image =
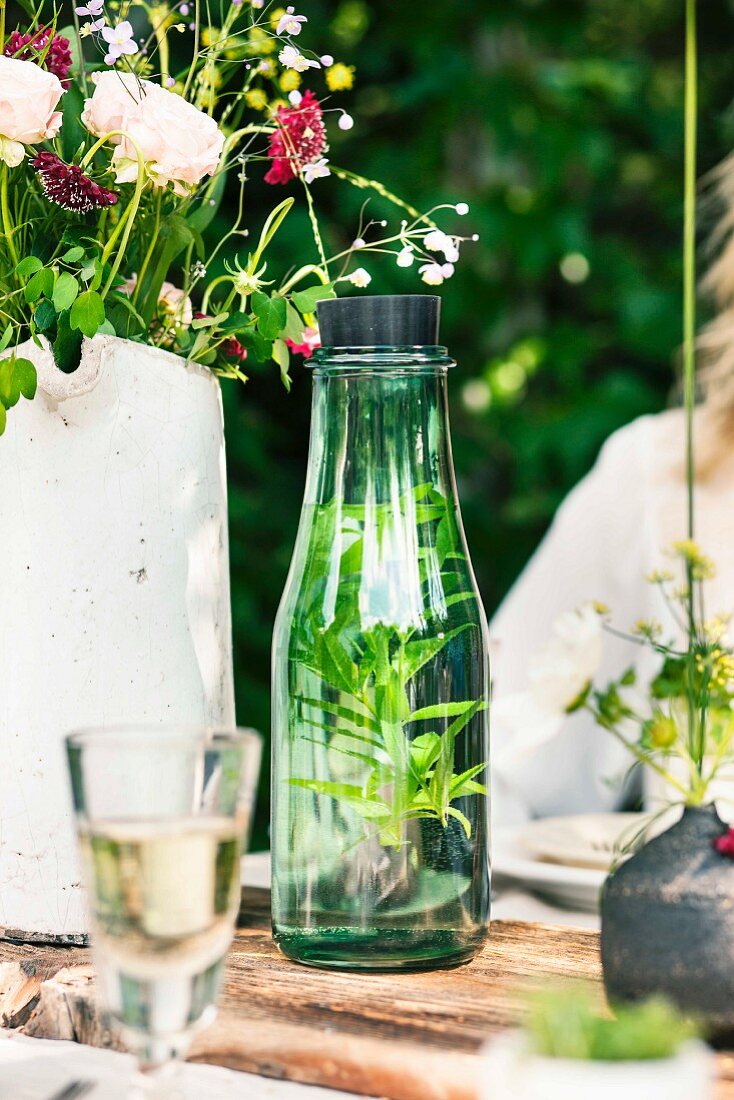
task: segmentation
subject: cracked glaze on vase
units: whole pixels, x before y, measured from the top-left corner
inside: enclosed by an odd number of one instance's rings
[[[602,893],[602,957],[605,986],[610,1000],[634,1000],[655,994],[664,995],[718,1030],[734,1028],[734,861],[714,850],[713,842],[727,830],[713,806],[686,809],[680,821],[652,840],[609,877]]]
[[[73,375],[57,371],[50,352],[28,344],[19,350],[36,363],[40,385],[35,400],[18,404],[0,443],[0,538],[6,582],[0,626],[0,663],[3,669],[3,703],[0,722],[3,767],[0,771],[0,935],[21,939],[81,942],[86,930],[61,735],[73,727],[140,721],[232,725],[234,720],[224,447],[220,388],[212,373],[167,352],[104,335],[84,342],[81,366]]]

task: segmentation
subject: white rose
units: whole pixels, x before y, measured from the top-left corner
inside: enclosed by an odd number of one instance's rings
[[[186,185],[196,185],[207,175],[215,171],[223,148],[224,136],[213,119],[176,94],[153,83],[126,75],[109,72],[96,75],[94,95],[87,102],[81,119],[92,133],[101,136],[115,129],[125,130],[125,135],[111,139],[117,146],[113,155],[117,182],[131,182],[137,179],[137,155],[135,145],[139,147],[148,172],[157,186],[165,186],[171,181],[177,194],[186,194]]]
[[[538,704],[551,710],[565,710],[576,700],[598,671],[602,655],[602,624],[599,616],[591,607],[587,606],[573,612],[568,612],[560,616],[554,624],[554,638],[533,658],[529,672],[531,693]]]
[[[63,88],[58,78],[32,62],[0,56],[0,159],[12,167],[20,163],[25,155],[25,145],[38,143],[54,137],[60,129],[63,115],[55,109],[63,93]]]

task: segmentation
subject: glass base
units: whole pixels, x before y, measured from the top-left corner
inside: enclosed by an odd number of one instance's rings
[[[320,927],[308,930],[278,927],[274,929],[274,940],[279,948],[289,959],[312,967],[363,971],[400,971],[423,970],[455,966],[467,962],[479,952],[487,940],[489,929],[483,929],[472,935],[448,929],[434,929],[423,931],[403,929],[360,929]]]

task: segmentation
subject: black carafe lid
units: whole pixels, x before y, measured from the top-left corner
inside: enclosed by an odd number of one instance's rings
[[[434,346],[438,344],[441,298],[435,295],[393,295],[357,296],[322,300],[317,303],[317,312],[322,347],[342,348]]]

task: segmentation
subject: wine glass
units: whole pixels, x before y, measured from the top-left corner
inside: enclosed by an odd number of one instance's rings
[[[184,1056],[196,1031],[213,1021],[225,956],[231,942],[240,899],[240,860],[247,836],[259,769],[261,741],[254,731],[140,725],[75,731],[65,739],[88,902],[92,950],[102,1003],[119,1026],[124,1041],[139,1060],[133,1096],[177,1096],[176,1060]]]

